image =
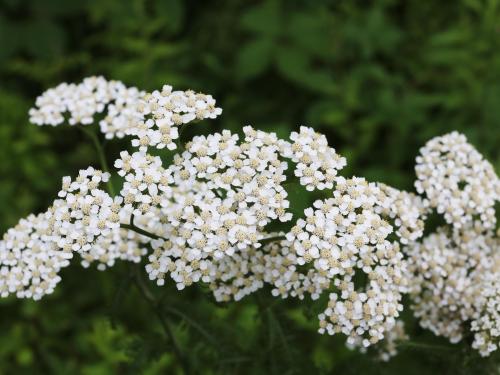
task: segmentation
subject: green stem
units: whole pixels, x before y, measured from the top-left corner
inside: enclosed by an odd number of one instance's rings
[[[120,227],[124,229],[131,230],[137,233],[152,239],[160,239],[167,240],[167,239],[161,236],[154,234],[136,226],[133,222],[133,217],[132,215],[130,224],[126,224],[122,223],[121,222]],[[273,236],[275,237],[271,237],[265,238],[259,241],[262,245],[275,241],[283,240],[287,238],[284,236]]]
[[[276,368],[276,364],[274,352],[275,348],[275,333],[273,327],[274,322],[270,319],[270,315],[268,309],[265,305],[263,300],[259,293],[255,293],[255,298],[257,302],[259,313],[263,324],[267,324],[267,347],[265,350],[266,355],[264,357],[265,363],[266,361],[266,366],[269,366],[271,370],[270,373],[275,373]],[[267,364],[268,360],[270,362]]]
[[[113,298],[113,301],[110,307],[110,311],[111,323],[114,328],[115,326],[115,321],[116,317],[119,307],[119,305],[125,293],[129,288],[129,287],[133,281],[133,275],[128,274],[124,277],[119,286]]]
[[[269,319],[273,321],[274,321],[281,343],[282,346],[284,350],[284,353],[288,362],[291,363],[293,362],[293,358],[289,345],[288,341],[286,337],[282,326],[279,320],[274,313],[274,312],[270,305],[268,309]]]
[[[122,224],[124,223],[120,224],[120,227],[124,229],[131,230],[137,233],[150,238],[153,239],[161,239],[166,240],[165,238],[154,234],[147,231],[134,225],[135,224]]]
[[[270,351],[272,351],[275,346],[274,341],[274,331],[276,331],[279,341],[280,339],[281,344],[280,344],[286,358],[286,360],[290,365],[293,361],[293,358],[291,350],[283,328],[281,324],[279,319],[277,318],[271,305],[266,306],[262,298],[259,293],[255,293],[255,295],[260,313],[267,321],[269,327]]]
[[[176,143],[177,143],[178,148],[180,153],[182,153],[185,149],[184,144],[181,140],[182,133],[183,133],[187,126],[187,124],[183,124],[179,127],[178,134],[179,132],[179,136]]]
[[[79,128],[90,138],[93,143],[98,155],[101,166],[104,172],[110,173],[110,172],[103,148],[96,133],[92,130],[88,129],[84,126]],[[114,196],[115,191],[110,179],[107,184],[110,194]]]
[[[216,348],[220,348],[220,346],[215,338],[211,335],[200,325],[192,319],[185,314],[178,310],[172,307],[168,306],[163,306],[164,310],[183,319],[184,321],[190,325],[195,329],[209,342]]]
[[[179,362],[182,368],[184,374],[188,375],[190,373],[189,369],[189,365],[184,355],[181,350],[176,338],[173,332],[168,319],[162,314],[161,310],[161,306],[147,286],[144,282],[137,268],[136,267],[136,272],[135,283],[138,289],[145,300],[149,302],[155,313],[159,321],[161,326],[172,345],[175,356]]]
[[[408,341],[403,341],[398,344],[398,346],[405,347],[410,347],[429,350],[442,350],[449,351],[454,350],[453,348],[439,345],[428,344],[416,342]]]
[[[283,236],[276,236],[272,237],[264,238],[258,242],[261,243],[263,245],[276,241],[278,241],[286,239],[286,236],[282,235]]]

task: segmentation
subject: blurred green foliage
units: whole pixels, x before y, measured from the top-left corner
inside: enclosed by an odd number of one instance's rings
[[[56,0],[0,0],[0,229],[4,231],[28,213],[43,211],[54,197],[63,175],[74,175],[78,169],[98,162],[92,148],[77,128],[40,128],[28,124],[27,111],[40,92],[63,81],[79,81],[87,75],[98,74],[149,90],[168,82],[181,90],[189,88],[213,94],[225,111],[219,120],[196,125],[192,133],[209,133],[225,127],[238,132],[246,123],[284,136],[304,123],[326,134],[331,144],[349,159],[346,175],[356,174],[411,190],[414,178],[413,165],[418,150],[430,137],[459,129],[498,168],[500,164],[500,0],[459,0],[451,2],[408,0],[351,1],[343,0],[192,1],[172,0],[98,0],[78,1]],[[171,285],[162,288],[150,287],[163,302],[158,308],[167,316],[178,344],[192,373],[217,374],[293,374],[297,373],[430,374],[494,373],[499,367],[498,357],[481,361],[465,344],[452,346],[419,329],[408,317],[415,345],[401,348],[401,354],[388,364],[378,364],[372,357],[347,350],[341,338],[316,335],[316,315],[322,303],[274,300],[267,289],[238,303],[226,305],[215,304],[202,286],[179,292]],[[9,299],[0,301],[0,374],[39,374],[181,373],[181,361],[175,357],[171,339],[167,341],[153,310],[130,283],[131,266],[122,264],[106,272],[82,269],[76,264],[63,272],[63,281],[54,295],[38,303]],[[110,147],[110,161],[120,148]],[[300,198],[300,205],[307,205],[309,200]]]

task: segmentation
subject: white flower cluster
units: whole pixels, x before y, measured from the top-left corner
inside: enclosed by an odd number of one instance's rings
[[[447,337],[451,342],[455,343],[461,340],[463,335],[462,322],[471,316],[474,296],[469,294],[469,300],[465,298],[473,282],[468,273],[477,265],[475,259],[463,249],[457,249],[444,227],[440,230],[426,237],[421,244],[416,242],[407,252],[410,257],[409,268],[413,275],[411,292],[416,317],[420,319],[420,323],[423,328],[432,330],[435,334]]]
[[[19,298],[31,298],[38,300],[46,294],[50,294],[61,279],[58,273],[60,269],[69,265],[69,261],[72,257],[72,252],[61,248],[57,244],[54,232],[55,219],[50,211],[36,216],[31,215],[25,219],[21,219],[17,225],[7,231],[0,243],[0,297],[6,297],[10,294],[14,294]]]
[[[94,262],[99,262],[99,270],[114,265],[116,259],[120,259],[138,262],[145,251],[141,243],[144,239],[138,234],[120,229],[120,221],[128,222],[130,217],[122,208],[121,198],[111,198],[105,191],[98,189],[100,183],[107,182],[109,175],[91,168],[81,171],[74,182],[68,177],[63,178],[63,187],[59,193],[59,197],[47,211],[36,216],[32,215],[20,221],[18,225],[8,231],[0,243],[0,295],[4,297],[14,292],[18,298],[28,298],[39,299],[46,294],[52,293],[56,284],[60,281],[59,270],[68,265],[75,252],[81,254],[83,266],[87,266]]]
[[[300,178],[300,183],[305,186],[308,191],[328,189],[332,189],[334,181],[338,171],[346,165],[346,159],[335,152],[335,150],[329,146],[325,136],[316,132],[311,128],[300,126],[300,133],[292,132],[290,138],[293,143],[289,144],[284,149],[284,156],[292,159],[293,162],[297,164],[294,172],[296,176]]]
[[[29,115],[33,124],[59,126],[67,115],[69,124],[92,124],[99,113],[103,115],[98,124],[107,139],[131,136],[135,152],[122,151],[114,165],[124,182],[118,196],[111,196],[99,186],[110,181],[110,175],[91,168],[81,171],[75,180],[65,176],[59,196],[45,213],[23,219],[0,240],[0,296],[38,299],[52,292],[60,279],[58,273],[77,252],[86,268],[95,262],[102,271],[120,259],[139,263],[146,256],[146,273],[161,286],[169,276],[180,290],[199,281],[208,284],[217,301],[239,300],[268,284],[274,297],[319,298],[327,292],[329,303],[319,317],[319,333],[345,333],[348,345],[364,349],[378,342],[381,360],[395,356],[397,343],[406,338],[400,318],[403,294],[410,291],[414,311],[422,326],[456,343],[468,334],[474,337],[472,346],[485,356],[497,349],[500,342],[500,259],[495,207],[500,198],[500,182],[492,166],[457,132],[428,141],[417,160],[415,187],[420,196],[357,177],[345,178],[337,175],[347,161],[328,145],[326,137],[303,125],[285,141],[275,135],[245,126],[241,137],[228,131],[193,138],[167,168],[160,157],[147,153],[153,149],[177,150],[182,125],[198,120],[213,119],[222,113],[212,96],[188,91],[173,91],[169,85],[149,94],[102,77],[89,77],[79,84],[62,84],[41,94]],[[315,201],[289,230],[292,217],[285,182],[294,177],[307,191],[322,190],[324,199]],[[433,208],[443,216],[447,225],[423,237],[427,217]]]
[[[500,182],[491,164],[483,158],[481,154],[471,145],[467,141],[465,136],[456,132],[432,139],[420,150],[421,154],[416,160],[416,172],[418,180],[415,185],[419,193],[425,193],[430,202],[431,207],[436,208],[438,213],[443,214],[446,222],[457,228],[467,227],[474,221],[487,229],[493,228],[496,223],[494,205],[500,198]]]
[[[207,272],[207,280],[216,300],[221,302],[233,300],[237,301],[263,287],[264,285],[264,273],[266,269],[264,262],[264,249],[250,246],[232,255],[221,258],[210,264],[210,268]]]
[[[135,136],[131,144],[135,147],[140,147],[141,151],[145,151],[149,147],[155,147],[159,149],[167,148],[172,151],[178,147],[175,142],[179,137],[179,127],[192,121],[197,120],[202,120],[208,118],[213,119],[222,113],[222,109],[215,106],[216,103],[212,96],[194,92],[190,90],[186,91],[172,91],[172,87],[168,85],[164,85],[161,91],[154,91],[146,96],[140,103],[137,110],[142,118],[134,127],[131,127],[128,134]]]
[[[117,259],[138,262],[147,251],[143,244],[149,242],[147,238],[136,233],[121,228],[120,223],[129,223],[132,213],[129,205],[124,205],[122,197],[112,197],[106,192],[98,188],[100,185],[109,181],[110,174],[91,168],[81,170],[74,182],[68,177],[63,178],[63,186],[59,194],[62,199],[56,200],[54,205],[55,215],[59,220],[57,232],[58,238],[58,246],[78,252],[82,258],[82,265],[87,268],[91,263],[98,262],[98,268],[102,270],[113,265]]]
[[[114,265],[117,260],[121,260],[139,263],[143,256],[147,254],[147,247],[144,245],[149,242],[148,238],[129,230],[117,227],[113,229],[105,235],[100,235],[91,246],[89,250],[80,254],[82,258],[82,266],[87,267],[96,262],[98,270],[103,270]],[[121,211],[119,215],[121,223],[129,223],[131,215],[124,213],[127,211]]]
[[[230,257],[225,257],[215,262],[210,286],[217,301],[239,300],[245,296],[254,292],[267,284],[271,286],[273,296],[280,296],[284,298],[291,296],[303,299],[306,293],[316,298],[331,284],[328,279],[312,269],[306,271],[300,270],[297,261],[297,256],[290,242],[285,239],[279,240],[284,235],[280,233],[272,233],[265,238],[276,238],[277,240],[266,243],[260,247],[251,247]]]
[[[128,88],[120,81],[107,81],[104,77],[87,77],[79,84],[71,84],[63,83],[54,88],[49,89],[36,99],[36,108],[29,109],[30,122],[39,125],[59,125],[65,122],[65,114],[68,113],[69,117],[66,121],[71,125],[88,125],[94,123],[94,117],[107,109],[106,116],[99,122],[101,131],[109,139],[116,138],[123,138],[130,128],[134,126],[140,118],[136,108],[141,98],[145,97],[145,92],[141,91],[134,87]]]
[[[121,194],[125,203],[137,217],[158,209],[159,222],[153,233],[158,236],[170,240],[153,244],[159,251],[150,256],[150,264],[147,269],[151,278],[162,284],[166,273],[170,274],[181,288],[201,279],[201,268],[208,270],[214,261],[252,247],[258,247],[265,234],[263,228],[273,220],[288,222],[292,216],[288,211],[287,193],[281,184],[285,180],[286,162],[280,160],[280,143],[275,135],[257,131],[249,127],[244,127],[245,140],[241,143],[238,136],[226,131],[205,137],[196,137],[186,145],[186,151],[174,157],[174,162],[169,168],[163,169],[160,158],[150,156],[143,152],[137,152],[132,155],[123,152],[115,164],[125,181]]]
[[[279,241],[270,243],[265,247],[266,253],[264,259],[264,268],[266,271],[264,274],[264,281],[268,283],[272,286],[272,295],[284,298],[291,297],[296,297],[302,300],[306,295],[310,295],[313,300],[318,299],[322,293],[330,287],[330,280],[324,273],[314,268],[308,268],[299,264],[298,255],[292,243],[286,239]]]
[[[146,214],[150,211],[152,206],[164,206],[168,204],[171,197],[171,190],[168,185],[174,181],[165,170],[162,165],[161,158],[152,156],[143,152],[136,152],[131,155],[126,151],[120,152],[120,158],[115,161],[115,166],[118,170],[118,174],[125,179],[122,189],[120,193],[123,198],[126,209],[131,210],[135,216]]]
[[[384,202],[382,206],[382,213],[392,220],[395,228],[395,232],[401,244],[408,244],[414,242],[423,236],[424,231],[425,221],[429,212],[429,205],[428,201],[415,194],[393,188],[385,184],[380,183],[376,184],[383,194],[379,194],[379,199]]]
[[[430,330],[437,335],[446,337],[453,343],[459,342],[470,332],[477,332],[474,338],[473,347],[479,350],[482,355],[487,355],[498,347],[500,332],[495,329],[500,323],[498,312],[494,312],[497,301],[500,296],[496,280],[500,279],[500,258],[497,252],[500,243],[497,238],[485,235],[473,230],[462,233],[450,233],[449,228],[440,228],[437,232],[430,235],[423,240],[422,244],[416,243],[407,251],[410,258],[410,270],[413,276],[411,293],[414,305],[415,314],[420,320],[421,326]]]
[[[312,262],[315,269],[326,278],[330,279],[337,292],[331,292],[327,309],[320,316],[320,333],[326,332],[332,334],[341,332],[349,336],[348,343],[352,345],[357,344],[366,347],[383,339],[385,332],[391,329],[402,308],[401,297],[406,290],[405,265],[397,243],[389,241],[388,237],[393,231],[393,227],[381,216],[385,195],[374,183],[367,183],[363,178],[354,178],[347,180],[339,178],[332,198],[314,202],[313,208],[305,209],[305,219],[300,219],[286,238],[293,243],[298,255],[297,263],[302,264]],[[368,280],[366,285],[355,285],[357,272],[365,274]]]
[[[65,115],[68,114],[67,122],[71,125],[89,125],[95,122],[95,116],[102,113],[104,117],[99,121],[100,129],[107,139],[122,138],[126,135],[130,135],[134,137],[132,142],[134,146],[139,146],[144,150],[149,146],[173,150],[177,147],[174,142],[179,136],[178,127],[182,125],[197,119],[214,118],[221,114],[222,109],[215,107],[215,101],[212,96],[190,91],[172,91],[172,86],[164,85],[161,91],[155,91],[149,94],[134,87],[129,88],[119,81],[109,81],[100,76],[86,78],[79,84],[71,84],[63,83],[44,92],[36,101],[36,106],[29,111],[30,121],[35,124],[56,126],[65,122]]]
[[[463,135],[454,132],[431,140],[421,150],[421,154],[417,159],[416,169],[418,180],[415,185],[418,191],[425,194],[431,207],[444,216],[447,225],[428,235],[420,242],[412,242],[404,250],[408,257],[411,280],[410,292],[413,302],[413,307],[422,327],[429,329],[437,335],[446,337],[455,344],[474,331],[473,345],[484,357],[497,349],[500,341],[498,302],[500,295],[496,280],[500,280],[500,258],[498,233],[495,233],[496,222],[495,205],[500,199],[500,181],[493,168],[466,139]]]
[[[114,229],[119,229],[120,223],[121,197],[113,198],[106,192],[98,188],[100,184],[108,181],[110,177],[109,173],[104,173],[91,167],[80,171],[78,177],[73,181],[68,177],[64,177],[62,189],[58,194],[61,199],[55,201],[54,207],[54,215],[58,222],[58,245],[62,248],[84,253],[90,250],[93,243],[101,236],[108,236]]]
[[[474,340],[472,344],[473,348],[479,351],[481,355],[487,356],[493,351],[498,350],[500,341],[500,257],[496,255],[493,261],[492,268],[487,270],[481,274],[481,280],[480,287],[476,288],[476,315],[471,323],[471,331],[474,332]],[[497,249],[500,247],[500,243],[497,233],[496,243],[491,244]]]

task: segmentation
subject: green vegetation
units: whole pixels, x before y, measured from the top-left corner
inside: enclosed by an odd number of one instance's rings
[[[473,145],[500,171],[500,0],[460,0],[452,2],[407,0],[351,1],[332,0],[200,1],[164,0],[59,0],[29,1],[1,0],[0,7],[0,228],[2,232],[31,212],[42,212],[55,197],[63,175],[76,175],[79,168],[100,164],[91,144],[76,127],[42,128],[28,124],[28,110],[40,92],[63,81],[76,82],[89,75],[100,75],[151,91],[167,82],[180,90],[189,88],[213,95],[224,111],[219,119],[191,126],[185,135],[213,132],[225,128],[238,131],[246,124],[284,136],[305,124],[327,135],[330,143],[349,161],[344,175],[358,175],[410,190],[414,180],[413,164],[419,148],[430,138],[454,130],[465,133]],[[62,273],[63,280],[54,294],[39,302],[19,301],[13,298],[0,300],[0,374],[114,374],[181,374],[184,361],[192,374],[327,374],[475,374],[499,372],[500,358],[481,359],[465,344],[452,345],[419,328],[407,312],[412,342],[400,347],[401,354],[389,363],[377,363],[372,356],[345,349],[343,337],[318,336],[316,316],[323,304],[273,299],[266,288],[236,304],[217,304],[204,288],[196,285],[179,293],[171,283],[162,288],[145,281],[157,303],[153,308],[134,285],[135,266],[122,263],[107,272],[81,268],[76,262]],[[181,355],[174,355],[173,341],[166,336],[157,317],[158,310],[167,319]],[[299,191],[295,213],[310,204]],[[111,162],[121,147],[107,145]]]

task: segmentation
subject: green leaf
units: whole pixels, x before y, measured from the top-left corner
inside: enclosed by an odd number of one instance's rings
[[[270,1],[265,1],[259,5],[252,8],[243,15],[240,22],[241,27],[245,30],[260,34],[264,34],[268,37],[273,37],[278,35],[282,29],[281,23],[282,19],[282,14],[280,11],[280,2],[276,0],[268,0]]]
[[[301,50],[295,47],[289,46],[282,46],[277,49],[276,58],[276,64],[279,71],[284,77],[296,82],[309,89],[324,93],[332,93],[334,84],[331,76],[325,68],[313,67],[311,56],[306,54]]]
[[[157,17],[166,28],[171,32],[178,32],[184,23],[184,12],[185,14],[184,3],[180,0],[157,0],[155,3],[155,9],[157,12]]]
[[[258,75],[263,73],[270,65],[272,53],[272,44],[270,40],[261,38],[249,42],[240,49],[235,66],[236,66],[236,77],[242,80],[247,80],[253,78]]]
[[[63,31],[57,24],[49,21],[40,21],[29,24],[17,31],[21,33],[26,50],[36,57],[44,59],[53,58],[58,55],[62,54],[65,39]]]
[[[310,54],[321,57],[328,60],[333,58],[333,27],[331,19],[326,12],[319,11],[307,13],[295,13],[291,15],[287,27],[287,35],[293,43],[298,47],[306,54]]]

